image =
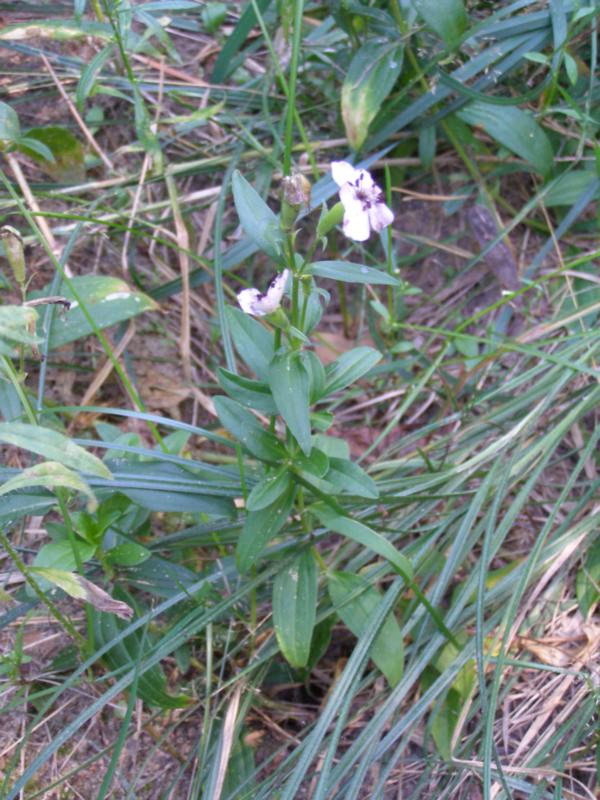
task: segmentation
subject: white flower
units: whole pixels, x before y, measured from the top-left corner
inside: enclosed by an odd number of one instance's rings
[[[264,316],[272,313],[279,308],[283,294],[289,275],[289,270],[285,269],[280,273],[276,274],[270,282],[266,292],[264,294],[255,288],[250,288],[240,291],[237,295],[238,302],[243,311],[254,316]]]
[[[339,195],[344,208],[343,229],[346,236],[357,241],[364,241],[368,239],[371,229],[379,233],[393,221],[394,215],[384,202],[382,191],[374,182],[369,172],[363,169],[356,169],[346,161],[331,162],[332,177],[339,187]]]

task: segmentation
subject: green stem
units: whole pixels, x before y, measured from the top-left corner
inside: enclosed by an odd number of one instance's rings
[[[57,621],[68,633],[76,642],[83,654],[85,647],[85,642],[68,618],[63,615],[47,594],[42,591],[38,584],[29,571],[29,569],[20,557],[17,551],[13,549],[10,541],[2,529],[0,527],[0,542],[12,560],[40,601],[46,606]]]
[[[387,226],[387,270],[389,275],[393,277],[394,269],[394,263],[392,246],[393,242],[392,237],[392,225]],[[394,286],[387,286],[388,311],[390,323],[390,327],[393,323],[395,314],[394,290]],[[386,163],[385,168],[386,194],[386,204],[391,208],[392,201],[391,180],[391,173],[388,165]]]
[[[310,292],[307,287],[303,283],[303,300],[301,316],[300,321],[300,330],[305,334],[305,327],[308,304],[310,296]]]
[[[277,352],[281,346],[282,334],[281,328],[277,327],[274,332],[274,352]],[[275,432],[276,414],[271,415],[269,423],[269,430],[272,434]]]
[[[296,89],[300,50],[304,4],[303,0],[294,0],[294,11],[292,45],[292,50],[290,62],[290,69],[287,101],[285,135],[285,145],[283,165],[283,171],[284,175],[290,175],[291,169],[291,155],[293,140],[293,125],[296,112]]]
[[[84,568],[79,549],[77,545],[77,539],[70,514],[68,508],[66,498],[66,491],[62,488],[56,488],[56,495],[58,500],[59,506],[67,532],[67,536],[72,552],[78,574],[84,577]],[[92,610],[89,603],[85,603],[85,608],[88,636],[86,646],[87,655],[90,655],[94,649],[94,631]]]
[[[288,103],[288,111],[291,106],[295,124],[302,141],[302,147],[310,162],[312,173],[316,180],[319,176],[319,169],[313,153],[314,147],[309,139],[295,104],[289,102],[290,92],[282,70],[279,64],[278,57],[259,9],[255,0],[251,0],[252,5],[273,64],[280,87]],[[300,3],[301,8],[299,18],[295,7],[293,48],[297,45],[298,52],[301,30],[303,9]],[[291,68],[293,68],[294,61],[294,48],[292,53]],[[288,174],[284,168],[284,174]]]
[[[34,425],[38,424],[37,418],[34,409],[29,400],[25,391],[24,392],[22,381],[15,370],[11,360],[6,356],[2,356],[2,362],[4,367],[5,373],[10,380],[16,392],[28,418],[30,423]]]
[[[340,310],[342,315],[344,336],[348,339],[350,336],[350,323],[348,315],[346,288],[345,283],[338,281],[337,282],[339,296]]]
[[[292,290],[292,324],[295,328],[298,326],[299,308],[299,286],[300,280],[294,273],[293,277]]]

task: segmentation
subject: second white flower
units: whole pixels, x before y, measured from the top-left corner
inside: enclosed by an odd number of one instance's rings
[[[363,241],[367,240],[372,230],[379,232],[393,222],[394,214],[384,202],[382,190],[376,185],[368,171],[363,169],[357,169],[346,161],[331,162],[332,177],[339,187],[339,195],[344,208],[343,228],[345,235],[356,241]]]

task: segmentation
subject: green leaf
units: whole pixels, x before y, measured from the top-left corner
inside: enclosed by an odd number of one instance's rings
[[[295,490],[293,483],[286,493],[281,495],[274,503],[259,511],[247,513],[244,524],[236,549],[236,561],[240,572],[247,572],[258,559],[271,539],[278,533],[285,523],[293,505]]]
[[[308,274],[344,282],[363,284],[374,284],[400,286],[400,281],[387,273],[377,269],[363,265],[350,263],[343,261],[321,261],[310,264],[305,271]]]
[[[419,157],[424,168],[430,170],[435,157],[437,144],[436,139],[436,129],[435,125],[424,125],[419,128],[418,149]]]
[[[151,555],[151,551],[136,542],[124,542],[106,551],[105,556],[109,563],[121,566],[134,566],[147,560]]]
[[[190,699],[184,695],[173,696],[168,693],[166,678],[160,666],[155,664],[140,674],[137,680],[137,691],[139,696],[145,703],[162,708],[180,708],[189,705]],[[144,637],[142,631],[138,630],[122,639],[114,645],[104,654],[103,658],[111,669],[122,672],[124,668],[132,670],[137,662],[147,657],[147,650],[152,644],[146,636],[145,644],[146,650],[141,652]],[[94,611],[94,628],[98,647],[109,643],[127,628],[128,624],[109,613]],[[135,604],[124,591],[116,588],[113,594],[134,608]]]
[[[239,52],[248,35],[257,22],[255,7],[261,15],[270,4],[271,0],[256,0],[256,4],[250,3],[246,5],[233,30],[227,37],[215,63],[211,77],[211,83],[224,83],[226,80],[243,60],[243,54]]]
[[[518,108],[488,104],[480,101],[470,103],[456,114],[460,119],[472,125],[481,127],[493,138],[505,147],[518,155],[530,164],[537,171],[545,176],[552,170],[554,155],[551,144],[543,130],[528,113]]]
[[[16,344],[22,344],[30,347],[40,343],[41,339],[33,334],[38,315],[35,309],[30,307],[6,305],[8,306],[0,306],[0,353],[10,356],[14,355]]]
[[[294,667],[299,668],[307,665],[311,649],[311,644],[316,615],[318,580],[317,570],[314,557],[309,550],[304,550],[293,561],[278,572],[274,580],[272,605],[273,609],[273,621],[278,644],[286,660]]]
[[[451,746],[454,733],[462,710],[464,706],[464,702],[459,693],[455,690],[451,688],[448,692],[443,702],[437,703],[432,712],[429,723],[431,734],[439,753],[444,760],[450,761],[452,756],[452,750]]]
[[[310,672],[325,654],[327,652],[331,639],[331,631],[334,625],[337,621],[335,615],[330,615],[314,626],[311,644],[311,649],[305,671]]]
[[[585,559],[582,569],[579,570],[576,577],[576,594],[582,614],[587,617],[594,605],[600,601],[600,538],[590,548]]]
[[[37,162],[43,170],[55,180],[65,183],[78,183],[85,180],[84,150],[78,139],[66,128],[55,126],[30,128],[19,143],[19,150]],[[33,139],[46,147],[51,155],[51,161],[30,147]]]
[[[54,491],[60,487],[83,493],[88,497],[88,511],[93,511],[97,506],[97,501],[90,487],[80,476],[64,465],[55,461],[46,461],[23,470],[22,472],[5,482],[0,488],[0,496],[16,490],[39,486]]]
[[[59,542],[51,542],[43,545],[35,557],[32,565],[39,568],[56,569],[60,569],[71,571],[76,570],[77,566],[72,546],[69,541],[64,540]],[[82,563],[85,563],[92,558],[96,550],[96,545],[90,544],[77,538],[74,542]]]
[[[276,354],[269,368],[269,382],[275,403],[279,412],[304,453],[308,456],[312,446],[309,413],[309,399],[310,384],[309,377],[300,354],[296,352],[285,352]]]
[[[245,179],[237,169],[233,174],[232,183],[235,206],[241,223],[247,236],[262,250],[275,259],[280,255],[282,238],[278,218],[249,183]]]
[[[313,437],[314,446],[331,458],[350,460],[350,450],[348,442],[343,439],[319,433]]]
[[[346,459],[330,458],[330,468],[324,477],[330,483],[340,492],[354,495],[371,499],[377,499],[379,496],[379,491],[373,479],[361,468],[356,464]]]
[[[33,492],[6,496],[0,507],[0,523],[10,524],[24,516],[31,515],[44,515],[48,509],[57,505],[56,498],[47,494],[35,494]]]
[[[220,385],[225,392],[231,397],[246,406],[270,415],[275,414],[277,410],[269,386],[265,383],[252,380],[228,371],[222,368],[218,368],[217,373]]]
[[[228,305],[225,312],[235,347],[244,362],[262,381],[268,381],[268,369],[274,353],[273,335],[264,326],[240,309]]]
[[[202,10],[201,14],[203,22],[208,33],[214,34],[225,20],[227,13],[227,7],[225,3],[221,2],[209,2]]]
[[[325,527],[339,533],[371,550],[384,558],[409,582],[413,577],[413,570],[411,562],[403,555],[383,536],[362,523],[339,514],[323,502],[319,502],[312,505],[310,509]]]
[[[155,461],[145,461],[136,463],[128,463],[124,469],[119,466],[114,469],[115,489],[143,508],[152,511],[191,513],[202,512],[222,516],[231,516],[235,509],[229,492],[215,491],[210,480],[177,464]]]
[[[302,352],[302,360],[309,376],[310,396],[310,403],[314,403],[323,396],[326,378],[325,369],[320,359],[314,351],[310,350],[306,350]]]
[[[313,429],[323,432],[328,430],[333,425],[334,417],[331,412],[322,410],[318,411],[313,410],[310,414],[310,419]]]
[[[381,352],[367,346],[355,348],[343,354],[326,368],[326,381],[323,396],[327,396],[344,388],[360,378],[372,369],[382,358]]]
[[[588,308],[592,309],[589,313],[567,324],[569,329],[574,335],[582,332],[582,324],[591,330],[597,320],[600,301],[600,286],[597,280],[597,265],[591,261],[586,264],[582,264],[577,268],[578,277],[572,278],[571,290],[566,296],[562,305],[562,314],[567,317]]]
[[[19,119],[17,113],[6,103],[0,101],[0,151],[18,142],[21,136]]]
[[[596,177],[593,171],[585,169],[570,170],[559,177],[547,191],[544,195],[544,203],[546,207],[561,206],[571,206],[575,204],[581,195],[585,192]]]
[[[287,465],[280,469],[265,476],[252,490],[247,500],[246,507],[248,511],[258,511],[274,503],[283,494],[288,492],[291,478]]]
[[[230,398],[220,396],[213,399],[219,419],[223,425],[236,439],[242,446],[259,459],[270,462],[277,462],[286,457],[286,451],[282,444],[275,435],[263,429],[260,423],[253,414],[238,403]]]
[[[404,50],[403,44],[387,44],[380,41],[369,41],[362,45],[352,58],[341,92],[341,111],[349,144],[354,150],[358,150],[366,139],[370,123],[374,119],[382,104],[391,91],[402,69]]]
[[[52,152],[48,146],[35,138],[29,138],[25,136],[19,140],[17,149],[37,162],[41,164],[50,166],[56,162]]]
[[[564,62],[565,68],[569,81],[573,87],[576,85],[578,78],[578,69],[576,60],[566,51],[564,54]]]
[[[111,480],[112,474],[105,464],[98,458],[72,442],[69,437],[57,431],[42,427],[23,423],[13,422],[9,423],[0,423],[0,441],[26,450],[38,454],[51,461],[56,461],[76,471]]]
[[[159,308],[153,299],[136,290],[132,290],[122,279],[104,276],[87,275],[72,278],[70,282],[87,309],[97,328],[102,329],[131,318],[145,311]],[[88,335],[93,332],[92,328],[69,287],[65,285],[60,291],[72,304],[70,310],[57,313],[54,319],[50,336],[50,348],[54,349]],[[51,293],[48,288],[40,292],[34,292],[30,297],[42,297]],[[43,336],[42,322],[38,322],[38,333]]]
[[[103,49],[98,52],[81,71],[81,75],[76,90],[76,101],[79,108],[82,109],[85,101],[91,93],[95,85],[97,76],[111,56],[115,45],[111,43]]]
[[[381,594],[363,577],[343,572],[332,572],[328,580],[328,591],[338,614],[344,623],[356,637],[360,637],[364,632],[369,620],[382,600]],[[386,678],[392,688],[399,682],[403,674],[404,658],[404,651],[402,633],[393,612],[385,620],[371,645],[370,657]]]
[[[413,6],[428,27],[442,38],[449,48],[454,48],[458,43],[468,24],[468,20],[464,5],[463,0],[413,0]]]
[[[295,468],[311,475],[318,477],[323,477],[329,469],[329,459],[327,455],[315,447],[313,447],[309,455],[299,454],[295,457],[293,463]]]

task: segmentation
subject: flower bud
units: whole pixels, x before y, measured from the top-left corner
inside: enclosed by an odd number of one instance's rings
[[[283,193],[281,215],[282,226],[283,230],[291,230],[292,227],[302,206],[309,206],[311,197],[311,185],[307,178],[301,173],[294,173],[293,175],[284,177],[282,183],[283,189]]]
[[[16,229],[8,225],[4,225],[0,230],[0,238],[3,244],[5,254],[13,272],[15,279],[21,287],[25,284],[26,277],[24,251],[22,239],[20,234]]]
[[[303,205],[309,205],[311,197],[311,185],[308,179],[301,173],[296,173],[291,176],[287,176],[283,178],[283,200],[293,207],[299,208]]]
[[[325,236],[334,228],[342,222],[344,215],[344,208],[342,203],[338,202],[329,210],[322,213],[317,226],[317,237],[321,237]]]

